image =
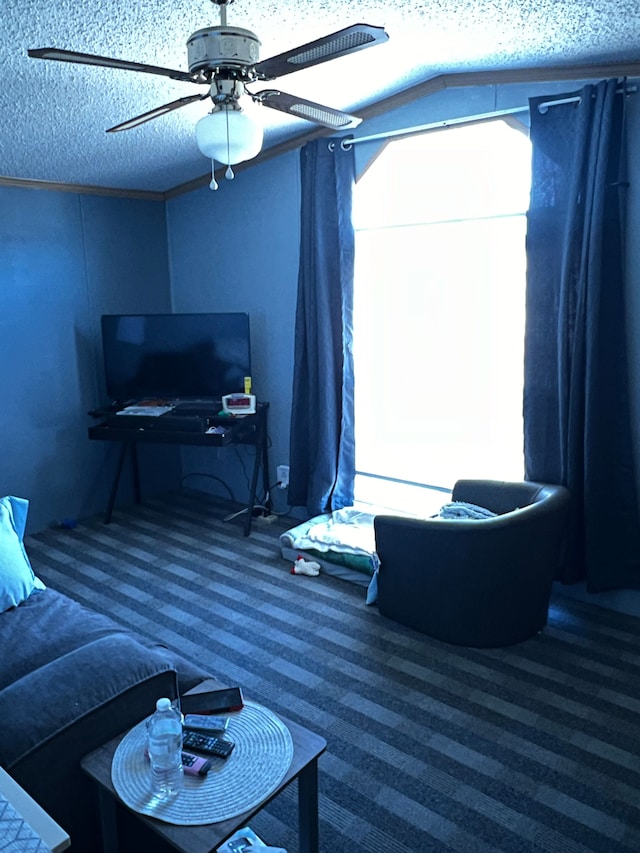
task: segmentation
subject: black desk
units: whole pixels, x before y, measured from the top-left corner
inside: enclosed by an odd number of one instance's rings
[[[105,525],[110,522],[124,461],[129,452],[132,458],[135,496],[137,503],[141,502],[140,482],[137,458],[137,445],[143,443],[157,443],[211,447],[216,448],[236,444],[250,444],[256,446],[256,452],[244,529],[245,537],[250,534],[260,467],[262,471],[264,492],[268,497],[270,486],[269,478],[267,418],[269,403],[258,403],[256,414],[243,416],[198,415],[194,413],[184,417],[163,415],[156,418],[141,418],[122,415],[105,417],[99,425],[89,427],[88,433],[91,440],[121,442],[121,448],[104,518]],[[198,417],[207,422],[203,426],[213,427],[220,426],[225,428],[225,434],[210,433],[203,431],[189,431],[196,423]]]

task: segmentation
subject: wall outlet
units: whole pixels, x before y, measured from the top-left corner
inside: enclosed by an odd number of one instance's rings
[[[276,470],[276,474],[279,488],[285,489],[288,488],[289,482],[289,465],[279,465]]]

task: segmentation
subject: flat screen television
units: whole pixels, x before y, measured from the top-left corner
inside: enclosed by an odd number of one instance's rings
[[[180,400],[219,400],[226,394],[244,391],[244,378],[251,375],[250,329],[248,313],[191,313],[187,314],[103,315],[101,320],[106,389],[111,401],[123,404],[147,399]]]

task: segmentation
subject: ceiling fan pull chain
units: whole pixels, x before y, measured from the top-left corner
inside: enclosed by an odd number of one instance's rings
[[[228,180],[233,180],[235,176],[233,171],[231,167],[230,144],[229,114],[229,107],[225,108],[226,130],[227,154],[227,162],[228,166],[225,172],[225,178]]]
[[[220,187],[219,186],[215,178],[215,162],[212,158],[211,165],[212,163],[212,178],[209,187],[212,190],[216,190]]]

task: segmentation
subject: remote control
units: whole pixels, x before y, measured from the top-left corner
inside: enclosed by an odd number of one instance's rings
[[[184,727],[193,730],[203,732],[208,734],[212,734],[216,732],[223,732],[227,729],[229,722],[229,718],[222,716],[203,715],[193,714],[187,714],[184,719]]]
[[[233,742],[225,740],[209,735],[188,730],[185,730],[183,740],[183,746],[187,749],[226,759],[231,753],[235,745]]]
[[[183,751],[182,750],[181,757],[184,773],[193,775],[206,776],[211,766],[211,762],[205,758]],[[148,748],[145,748],[144,752],[146,760],[149,760],[149,755]]]
[[[203,777],[206,776],[211,767],[211,763],[208,759],[186,752],[182,752],[182,762],[185,775],[186,774],[195,775]]]

